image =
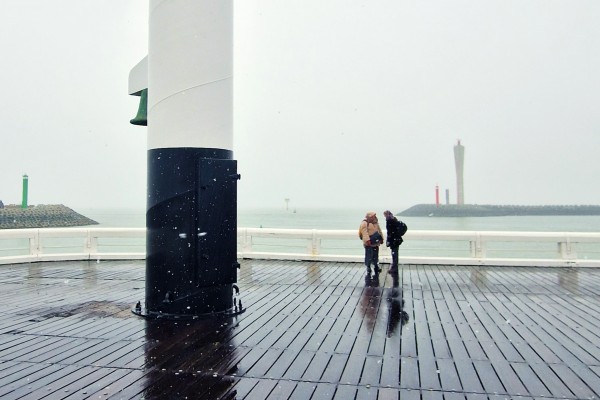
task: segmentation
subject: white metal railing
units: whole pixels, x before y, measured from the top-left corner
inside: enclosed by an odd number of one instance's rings
[[[600,233],[572,232],[437,231],[413,230],[404,235],[405,242],[400,249],[400,263],[429,264],[481,265],[596,266],[600,266]],[[43,261],[76,260],[145,259],[145,228],[46,228],[38,229],[0,230],[0,264]],[[363,262],[362,246],[354,230],[333,230],[238,228],[238,258],[328,261]],[[380,256],[382,263],[390,262],[390,250],[382,246]],[[188,235],[180,234],[180,239],[185,240]]]
[[[120,241],[131,239],[139,241],[143,247],[146,228],[42,228],[38,229],[14,229],[0,230],[0,264],[45,261],[72,260],[145,259],[145,250],[137,251],[131,251],[135,246],[134,242],[124,251],[118,251],[121,246],[117,243],[101,246],[100,242],[104,239],[110,239]],[[26,249],[22,244],[26,241]]]

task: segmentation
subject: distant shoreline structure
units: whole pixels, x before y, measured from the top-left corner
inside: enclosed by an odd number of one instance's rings
[[[8,205],[0,209],[0,229],[16,229],[39,228],[68,227],[95,225],[99,223],[84,216],[61,204],[56,205],[46,205],[28,206],[26,209],[16,205]]]
[[[539,205],[535,206],[515,205],[481,205],[475,204],[453,205],[417,204],[397,214],[397,215],[407,217],[482,217],[505,216],[585,216],[600,215],[600,205]]]

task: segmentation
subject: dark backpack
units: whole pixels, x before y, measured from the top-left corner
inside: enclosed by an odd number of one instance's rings
[[[398,220],[399,224],[398,225],[398,231],[401,237],[402,236],[407,232],[407,225],[402,221]]]

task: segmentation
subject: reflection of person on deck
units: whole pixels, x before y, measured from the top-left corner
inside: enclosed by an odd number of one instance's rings
[[[377,274],[372,277],[368,274],[365,278],[365,287],[363,290],[360,301],[360,310],[364,317],[366,317],[366,325],[369,332],[373,332],[379,307],[379,300],[381,296],[381,289],[379,286],[379,278]]]
[[[391,338],[398,327],[398,324],[404,325],[409,319],[409,315],[403,309],[404,305],[404,301],[402,297],[402,291],[399,287],[399,280],[398,271],[390,272],[393,280],[392,288],[387,289],[387,293],[386,300],[388,304],[388,317],[387,336]]]

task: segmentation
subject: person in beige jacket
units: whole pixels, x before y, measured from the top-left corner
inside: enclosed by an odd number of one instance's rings
[[[378,220],[375,212],[369,210],[365,216],[359,227],[359,237],[362,241],[365,249],[365,263],[367,271],[367,274],[371,275],[371,264],[373,264],[375,274],[378,274],[381,270],[378,264],[379,246],[384,242],[383,233],[378,223]]]

